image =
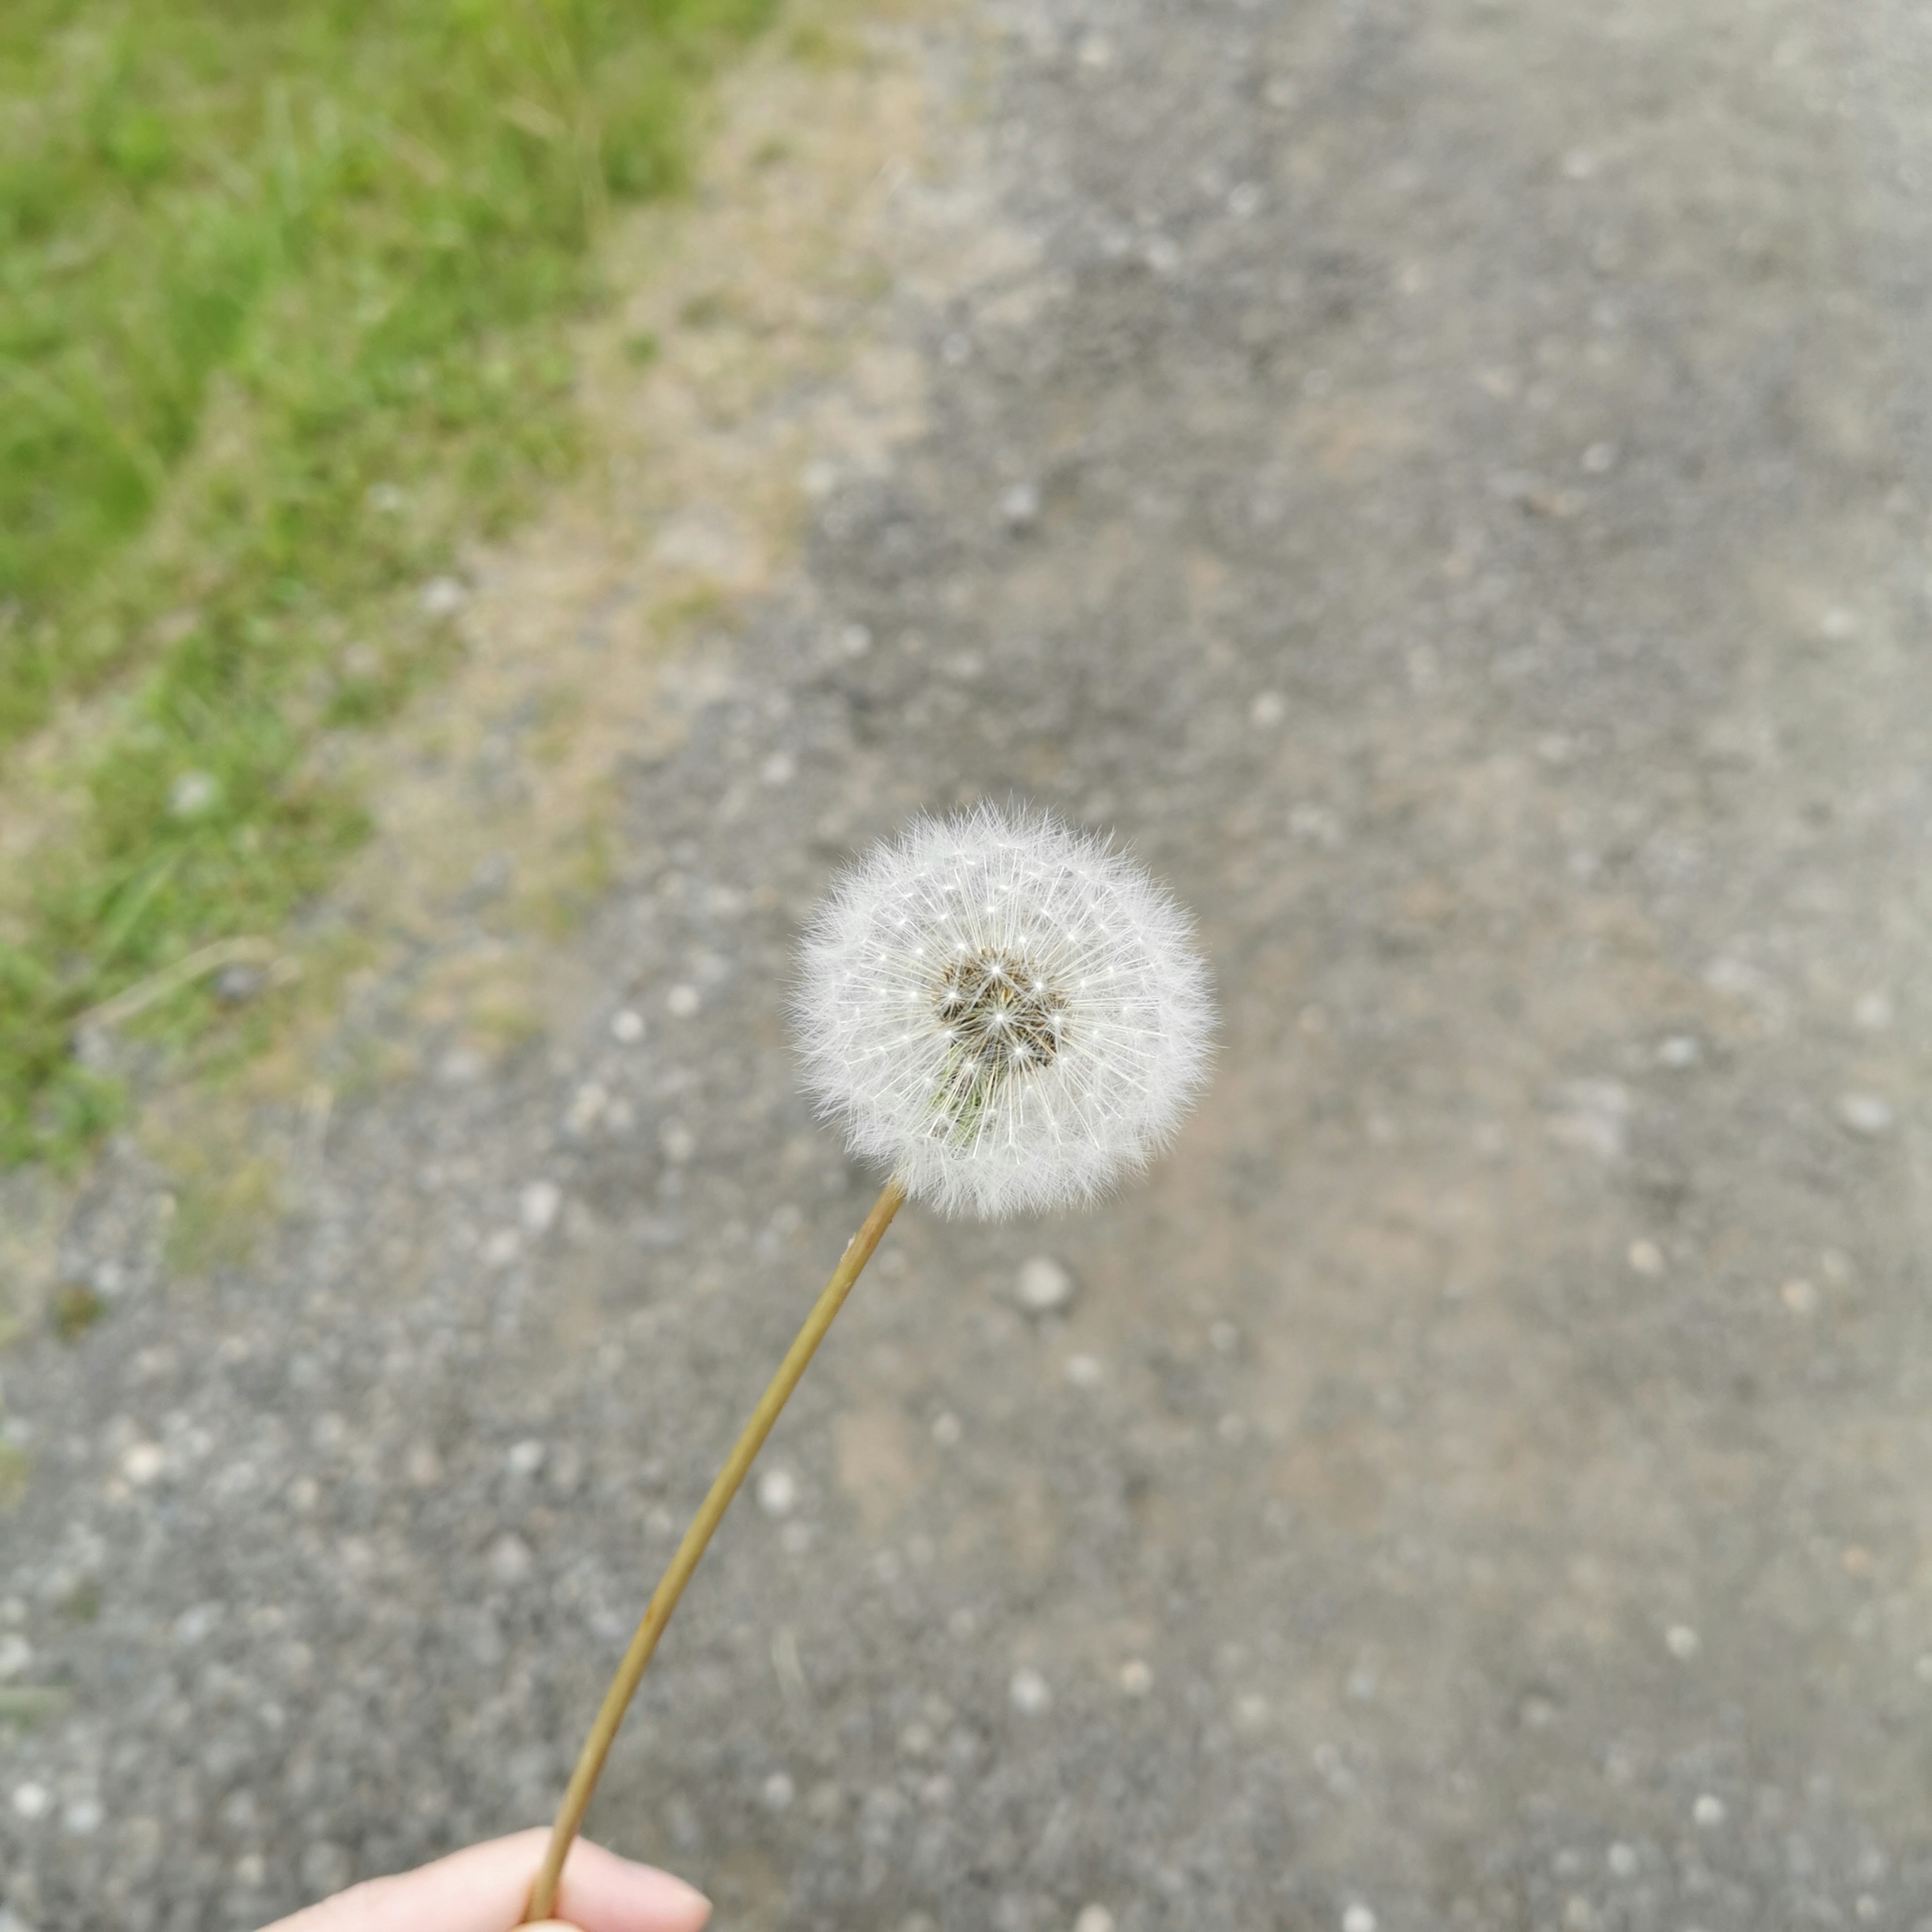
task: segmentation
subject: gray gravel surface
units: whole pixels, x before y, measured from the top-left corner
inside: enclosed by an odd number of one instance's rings
[[[666,696],[690,712],[679,748],[630,773],[616,887],[575,947],[576,1022],[492,1067],[454,1053],[335,1113],[294,1214],[253,1266],[190,1283],[157,1273],[154,1185],[132,1152],[110,1156],[67,1234],[68,1266],[115,1289],[113,1314],[74,1347],[35,1341],[0,1362],[26,1496],[0,1523],[0,1924],[8,1929],[246,1928],[351,1879],[544,1816],[650,1581],[872,1190],[795,1096],[782,1024],[796,927],[841,858],[919,806],[1017,792],[1120,831],[1199,913],[1226,1010],[1212,1094],[1150,1183],[1088,1217],[988,1228],[902,1216],[693,1588],[621,1742],[593,1827],[712,1890],[722,1926],[911,1932],[1598,1928],[1643,1932],[1932,1925],[1932,1317],[1928,1303],[1932,664],[1928,656],[1927,22],[1916,6],[1800,0],[988,3],[926,31],[932,74],[982,117],[949,182],[903,192],[985,209],[1033,245],[980,289],[889,304],[889,326],[930,363],[932,422],[886,470],[826,490],[796,583]]]

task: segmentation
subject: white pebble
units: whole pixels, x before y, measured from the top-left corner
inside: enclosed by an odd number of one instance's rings
[[[482,1249],[482,1258],[485,1264],[494,1269],[510,1266],[521,1250],[521,1236],[516,1228],[503,1228],[494,1232],[486,1239]]]
[[[1106,1907],[1099,1904],[1090,1904],[1082,1908],[1075,1922],[1074,1932],[1115,1932],[1115,1920]]]
[[[1015,1672],[1010,1683],[1010,1698],[1015,1708],[1024,1715],[1037,1715],[1047,1711],[1052,1702],[1052,1693],[1043,1676],[1032,1667],[1023,1667]]]
[[[1618,1878],[1627,1879],[1634,1875],[1638,1870],[1639,1859],[1635,1850],[1628,1844],[1619,1841],[1612,1844],[1608,1849],[1607,1862],[1611,1874]]]
[[[545,1180],[531,1183],[523,1190],[519,1199],[520,1218],[525,1230],[533,1235],[540,1235],[547,1232],[555,1221],[562,1200],[561,1190],[555,1183]]]
[[[16,1814],[27,1822],[36,1822],[44,1817],[52,1808],[53,1796],[46,1786],[31,1780],[16,1786],[12,1794],[12,1805]]]
[[[164,1465],[164,1453],[158,1445],[148,1442],[139,1442],[131,1446],[124,1454],[121,1462],[122,1473],[130,1483],[142,1487],[153,1482],[161,1474]]]
[[[1348,1907],[1342,1918],[1342,1932],[1376,1932],[1378,1922],[1376,1914],[1366,1905],[1357,1903]]]
[[[760,1509],[769,1516],[776,1518],[788,1515],[796,1504],[798,1492],[796,1481],[790,1470],[778,1465],[761,1472],[756,1488],[757,1501]]]
[[[1665,1639],[1666,1647],[1672,1656],[1680,1660],[1688,1660],[1696,1654],[1700,1648],[1700,1640],[1697,1632],[1689,1626],[1680,1624],[1671,1626],[1666,1631]]]
[[[637,1043],[644,1038],[646,1025],[642,1017],[633,1010],[626,1009],[617,1012],[611,1021],[611,1032],[619,1042],[628,1045]]]
[[[1011,486],[1003,493],[999,503],[1001,517],[1009,526],[1017,530],[1028,527],[1037,521],[1041,511],[1041,495],[1037,486],[1030,482],[1022,482]]]
[[[506,1533],[492,1546],[488,1560],[490,1574],[498,1582],[510,1586],[520,1582],[530,1574],[534,1566],[534,1557],[526,1543],[513,1533]]]
[[[1692,1035],[1680,1034],[1669,1036],[1660,1042],[1655,1052],[1658,1065],[1675,1070],[1684,1070],[1700,1064],[1703,1056],[1701,1042]]]
[[[1852,1092],[1842,1096],[1838,1103],[1838,1114],[1841,1123],[1852,1132],[1865,1138],[1877,1138],[1889,1132],[1894,1124],[1894,1112],[1890,1103],[1880,1096],[1865,1092]]]
[[[1780,1298],[1786,1307],[1794,1315],[1807,1317],[1815,1312],[1820,1300],[1815,1286],[1808,1280],[1796,1278],[1785,1282],[1780,1288]]]
[[[777,788],[790,783],[796,774],[796,763],[794,755],[788,750],[781,749],[773,752],[766,758],[760,767],[760,776],[762,782],[768,787]]]
[[[507,1454],[506,1464],[513,1474],[526,1478],[536,1474],[542,1467],[547,1458],[548,1451],[545,1444],[536,1438],[526,1438],[514,1444]]]
[[[1100,1361],[1093,1355],[1082,1353],[1074,1355],[1066,1363],[1064,1372],[1068,1382],[1076,1388],[1088,1390],[1096,1388],[1104,1379],[1105,1371]]]
[[[206,771],[191,770],[180,774],[172,783],[168,796],[169,814],[176,818],[191,818],[200,815],[214,806],[221,795],[220,781]]]
[[[700,1009],[700,998],[697,988],[686,982],[672,986],[666,998],[667,1010],[676,1018],[688,1018],[695,1015]]]
[[[23,1676],[32,1661],[33,1649],[28,1640],[16,1633],[10,1633],[0,1638],[0,1684]]]
[[[423,587],[419,595],[420,607],[428,616],[441,617],[452,615],[466,602],[467,593],[463,584],[457,579],[445,575],[430,579]]]
[[[796,1795],[794,1780],[784,1772],[775,1772],[766,1778],[761,1789],[762,1801],[767,1809],[773,1812],[782,1812],[788,1808]]]
[[[1268,690],[1257,694],[1250,703],[1248,715],[1250,723],[1258,728],[1270,728],[1282,723],[1287,715],[1287,703],[1284,694],[1277,691]]]
[[[943,1448],[951,1448],[957,1445],[962,1439],[963,1430],[960,1419],[950,1411],[943,1412],[934,1420],[932,1429],[932,1438],[938,1445]]]
[[[674,1165],[681,1165],[690,1160],[697,1150],[697,1140],[691,1130],[682,1123],[675,1121],[667,1124],[660,1132],[660,1144],[667,1160]]]
[[[71,1835],[80,1837],[92,1836],[104,1821],[104,1808],[97,1799],[88,1796],[76,1799],[66,1808],[62,1821],[64,1829]]]
[[[1894,1017],[1894,1006],[1889,995],[1882,991],[1874,991],[1859,996],[1852,1009],[1853,1023],[1862,1030],[1873,1032],[1883,1031],[1892,1024]]]
[[[1702,1794],[1696,1799],[1693,1808],[1693,1817],[1700,1827],[1713,1828],[1722,1823],[1726,1814],[1725,1808],[1720,1799],[1712,1794]]]
[[[1151,1689],[1154,1680],[1150,1668],[1144,1660],[1136,1658],[1130,1660],[1121,1666],[1119,1673],[1120,1688],[1124,1694],[1137,1698],[1147,1695]]]
[[[1629,1267],[1635,1273],[1648,1277],[1659,1276],[1664,1270],[1664,1258],[1657,1245],[1648,1240],[1640,1239],[1632,1243],[1628,1249],[1627,1258]]]
[[[1049,1256],[1039,1255],[1030,1258],[1021,1264],[1016,1279],[1016,1296],[1020,1305],[1030,1314],[1060,1313],[1072,1304],[1078,1289],[1073,1276],[1064,1265]]]

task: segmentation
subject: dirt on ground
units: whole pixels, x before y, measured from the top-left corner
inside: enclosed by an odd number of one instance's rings
[[[1930,24],[1904,2],[988,0],[858,28],[808,64],[771,56],[736,83],[697,204],[629,237],[637,302],[584,351],[607,472],[464,579],[468,664],[398,741],[369,867],[313,920],[362,932],[368,960],[272,1082],[227,1096],[219,1158],[272,1169],[251,1256],[187,1266],[180,1147],[212,1114],[116,1141],[77,1198],[8,1184],[19,1339],[0,1359],[0,1928],[46,1932],[247,1928],[345,1882],[548,1814],[604,1681],[682,1524],[874,1189],[798,1097],[784,1017],[797,927],[842,862],[918,808],[1019,795],[1118,832],[1198,914],[1224,1016],[1214,1084],[1148,1181],[1090,1215],[991,1227],[902,1214],[693,1585],[620,1742],[592,1828],[709,1889],[722,1927],[808,1932],[1708,1932],[1932,1926],[1932,1378],[1926,957],[1932,926]],[[106,1312],[62,1340],[76,1286]]]

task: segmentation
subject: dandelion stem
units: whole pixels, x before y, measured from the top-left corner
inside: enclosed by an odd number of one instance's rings
[[[563,1864],[585,1816],[596,1783],[626,1712],[667,1624],[715,1531],[786,1402],[906,1195],[895,1180],[887,1184],[843,1256],[702,1504],[652,1596],[602,1705],[576,1765],[558,1812],[543,1864],[535,1882],[524,1923],[534,1923],[551,1917]]]

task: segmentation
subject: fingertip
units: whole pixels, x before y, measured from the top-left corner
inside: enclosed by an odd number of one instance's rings
[[[581,1927],[584,1932],[700,1932],[712,1917],[712,1904],[703,1894],[671,1874],[623,1858],[596,1844],[579,1841],[565,1868],[560,1906],[568,1924]]]

